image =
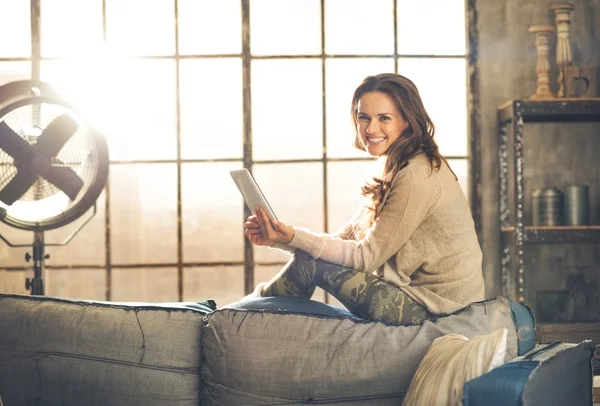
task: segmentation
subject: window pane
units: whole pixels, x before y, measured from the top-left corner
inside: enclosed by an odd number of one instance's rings
[[[41,31],[42,37],[41,46],[42,56],[49,57],[88,54],[95,54],[103,48],[103,21],[102,0],[41,0]],[[65,18],[65,10],[68,10],[68,14],[72,18]]]
[[[266,266],[256,266],[254,272],[254,280],[255,284],[254,287],[261,282],[265,282],[269,281],[280,272],[284,265],[268,265]],[[325,293],[321,288],[317,288],[311,299],[315,301],[325,302]]]
[[[27,294],[31,293],[25,288],[25,281],[27,277],[33,276],[33,271],[29,274],[24,271],[6,271],[0,270],[0,292],[4,293],[21,294]]]
[[[75,104],[80,113],[91,123],[97,127],[107,139],[111,160],[154,159],[165,159],[174,158],[176,153],[175,72],[174,61],[107,59],[98,56],[94,58],[75,58],[41,61],[41,79],[49,83]],[[148,87],[149,83],[153,85],[153,93]],[[154,79],[161,76],[160,82]],[[90,77],[96,78],[90,82]]]
[[[32,246],[34,235],[32,231],[26,231],[11,227],[0,221],[0,234],[12,244],[17,245],[27,245],[24,247],[11,247],[3,242],[0,242],[0,255],[1,267],[15,267],[32,266],[32,262],[26,262],[24,257],[27,252],[32,253]],[[47,252],[51,253],[50,248]]]
[[[143,160],[176,159],[176,99],[175,62],[171,60],[118,60],[101,60],[90,70],[81,70],[90,66],[91,61],[43,61],[42,66],[42,78],[56,85],[78,103],[87,117],[93,120],[107,138],[111,160]],[[95,77],[94,82],[90,82],[90,77]]]
[[[366,179],[372,179],[369,175],[374,173],[375,165],[373,161],[358,161],[354,162],[328,162],[328,183],[327,187],[328,199],[328,216],[329,228],[328,232],[332,233],[337,231],[345,224],[349,221],[351,216],[361,201],[362,196],[360,187],[364,184]]]
[[[182,158],[241,158],[243,153],[243,102],[242,67],[240,58],[185,60],[180,61],[181,132],[182,152]]]
[[[183,301],[202,301],[208,299],[214,299],[219,309],[223,306],[240,300],[244,295],[244,269],[240,266],[226,266],[210,268],[206,267],[190,268],[184,269],[184,284]]]
[[[182,222],[183,226],[184,260],[188,262],[207,262],[242,261],[244,257],[244,236],[243,225],[244,219],[243,200],[229,173],[230,170],[241,168],[241,163],[191,163],[182,165],[182,206],[183,214]]]
[[[255,165],[253,169],[253,174],[279,220],[289,225],[305,228],[314,232],[323,232],[323,176],[321,163],[310,163],[308,164],[283,164]],[[289,259],[290,255],[280,250],[267,247],[255,247],[255,261],[261,262],[285,260]]]
[[[321,53],[321,17],[319,0],[251,0],[250,5],[250,26],[251,52],[255,55],[304,55]]]
[[[468,188],[468,159],[454,159],[452,160],[448,160],[449,165],[458,178],[459,183],[462,189],[465,196],[469,197]]]
[[[153,0],[150,7],[147,0],[106,0],[106,11],[107,41],[110,50],[118,54],[127,55],[173,55],[175,51],[175,13],[173,0]]]
[[[398,39],[398,54],[439,55],[464,55],[466,51],[466,42],[465,5],[464,0],[398,0],[397,11]]]
[[[392,55],[394,51],[393,0],[369,0],[368,5],[362,0],[325,0],[325,26],[326,30],[325,41],[325,50],[327,54],[374,55]]]
[[[87,116],[95,107],[101,108],[99,101],[94,102],[93,98],[101,95],[101,93],[96,93],[97,88],[91,82],[88,76],[90,72],[96,73],[93,67],[94,62],[90,59],[80,58],[68,58],[70,59],[47,60],[41,60],[40,69],[41,80],[49,83],[63,96],[75,104],[79,111]]]
[[[241,19],[241,8],[239,0],[221,0],[217,1],[207,0],[178,0],[179,54],[228,54],[241,53],[242,26]]]
[[[45,248],[51,257],[45,263],[55,265],[104,265],[106,261],[105,236],[105,195],[103,192],[98,199],[96,204],[97,208],[97,212],[85,226],[82,225],[93,215],[93,209],[91,209],[81,217],[69,224],[58,229],[45,232],[45,243],[62,243],[74,232],[79,228],[82,227],[72,240],[66,246],[52,247]]]
[[[176,164],[135,164],[133,165],[112,165],[111,170],[110,181],[111,205],[110,209],[112,262],[116,264],[147,263],[175,263],[177,258],[176,238],[177,234],[177,222],[176,209],[177,205],[176,186]]]
[[[112,159],[174,159],[176,155],[176,97],[175,64],[173,60],[139,60],[129,62],[126,66],[122,66],[120,74],[122,87],[114,87],[112,97],[105,99],[111,101],[113,107],[109,110],[113,123],[109,137],[110,150]],[[120,77],[115,75],[113,79]]]
[[[114,301],[160,302],[178,302],[178,274],[176,268],[152,268],[148,269],[112,269],[111,300]]]
[[[0,86],[14,81],[21,80],[26,80],[31,79],[31,62],[0,62]]]
[[[355,59],[337,58],[326,60],[326,100],[327,156],[332,157],[366,157],[368,154],[353,147],[353,142],[355,135],[350,113],[351,102],[353,94],[356,88],[366,76],[381,73],[394,71],[393,58],[381,59]]]
[[[31,56],[31,31],[30,2],[21,0],[4,0],[0,2],[0,16],[4,16],[0,25],[0,36],[3,40],[0,43],[0,57],[12,58],[15,57],[27,57]]]
[[[404,75],[413,81],[419,90],[425,107],[435,126],[435,138],[442,154],[452,156],[467,156],[467,118],[466,59],[458,59],[400,58],[398,67],[400,74]]]
[[[252,64],[252,123],[253,155],[254,159],[320,158],[322,154],[322,78],[321,60],[255,60]]]
[[[101,300],[106,300],[106,270],[102,269],[69,269],[67,270],[55,269],[45,271],[45,277],[44,281],[45,287],[45,294],[49,296],[78,299]]]
[[[282,269],[283,265],[261,265],[263,266],[256,265],[254,269],[254,288],[261,282],[265,282],[269,281]]]

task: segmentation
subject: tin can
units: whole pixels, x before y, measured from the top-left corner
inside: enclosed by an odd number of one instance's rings
[[[589,225],[589,190],[588,185],[583,184],[579,185],[572,185],[561,188],[564,194],[564,209],[563,216],[565,225],[581,226],[582,225]]]
[[[547,188],[545,189],[537,189],[532,194],[532,222],[534,226],[558,226],[563,224],[563,207],[564,195],[558,188]]]

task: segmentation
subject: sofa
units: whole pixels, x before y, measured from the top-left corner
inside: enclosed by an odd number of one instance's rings
[[[0,294],[0,396],[5,406],[34,405],[177,405],[281,405],[304,404],[353,405],[400,405],[423,358],[434,341],[448,334],[459,334],[469,339],[502,329],[507,331],[503,365],[465,383],[462,405],[591,405],[593,343],[535,343],[535,319],[529,308],[501,296],[473,304],[455,313],[421,325],[397,326],[360,319],[344,309],[305,299],[263,298],[247,300],[217,308],[213,301],[177,303],[121,303],[6,294]]]

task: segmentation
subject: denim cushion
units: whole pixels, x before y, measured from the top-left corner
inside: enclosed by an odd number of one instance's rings
[[[539,345],[528,353],[505,364],[476,379],[466,383],[464,389],[463,406],[545,406],[592,405],[592,371],[591,364],[595,351],[595,345],[590,341],[585,341],[579,344],[573,344],[557,342],[550,344]]]
[[[350,313],[347,309],[338,307],[304,298],[271,297],[247,299],[224,306],[221,308],[226,309],[251,310],[259,312],[299,314],[332,317],[340,317],[351,318],[357,320],[362,319]]]
[[[456,313],[414,326],[395,326],[379,322],[370,322],[351,315],[345,310],[303,299],[265,298],[236,303],[207,314],[202,336],[203,357],[202,370],[203,385],[201,395],[202,405],[275,404],[325,403],[333,405],[399,405],[421,360],[434,339],[448,333],[456,333],[471,337],[505,328],[509,331],[506,360],[514,358],[518,352],[517,333],[510,304],[507,299],[499,297],[470,305]]]
[[[513,320],[517,329],[518,347],[518,356],[523,355],[533,349],[536,343],[535,324],[535,317],[531,309],[527,305],[519,303],[511,299],[509,299],[510,306],[513,314]]]

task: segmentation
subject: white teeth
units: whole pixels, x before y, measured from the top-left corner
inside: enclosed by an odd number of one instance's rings
[[[376,137],[378,138],[372,137],[367,137],[367,141],[374,144],[381,142],[386,138],[384,137]]]

